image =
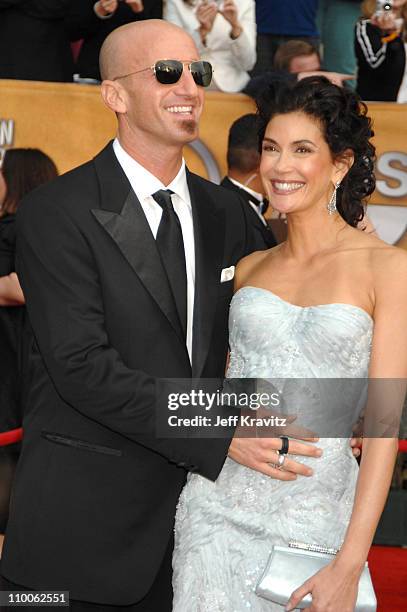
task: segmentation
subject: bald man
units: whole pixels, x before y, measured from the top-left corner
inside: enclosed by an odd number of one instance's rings
[[[193,40],[178,27],[161,21],[147,21],[120,27],[107,38],[101,51],[102,95],[106,106],[118,116],[117,138],[92,160],[29,196],[20,208],[18,219],[18,271],[33,332],[27,377],[25,433],[2,560],[3,589],[69,590],[72,610],[110,610],[123,607],[133,611],[165,612],[171,610],[171,569],[172,533],[176,504],[188,470],[215,480],[227,455],[271,476],[287,477],[268,465],[282,441],[232,440],[234,426],[225,427],[222,439],[182,438],[166,439],[155,436],[155,414],[166,414],[169,391],[179,387],[168,379],[222,378],[226,362],[228,306],[233,293],[233,267],[246,253],[265,246],[252,240],[245,203],[238,196],[188,172],[182,157],[182,147],[197,137],[205,87],[210,81],[211,66],[201,62]]]

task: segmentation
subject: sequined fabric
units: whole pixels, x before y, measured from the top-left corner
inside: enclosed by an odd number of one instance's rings
[[[311,478],[299,477],[296,481],[284,482],[271,479],[227,459],[216,483],[191,473],[179,501],[175,523],[174,576],[174,612],[281,612],[284,608],[255,596],[254,588],[263,571],[273,544],[285,545],[292,540],[338,548],[343,540],[351,514],[358,469],[347,438],[323,438],[319,443],[324,452],[320,459],[300,458],[302,462],[312,466],[314,474]],[[367,313],[358,307],[346,304],[328,304],[310,307],[299,307],[284,301],[271,292],[260,288],[244,287],[237,292],[232,301],[229,320],[231,356],[228,377],[264,377],[286,379],[305,378],[362,378],[367,376],[373,328],[373,321]],[[307,410],[322,410],[323,403],[309,400]],[[342,398],[341,409],[354,400],[354,393]],[[356,409],[352,404],[349,413]]]

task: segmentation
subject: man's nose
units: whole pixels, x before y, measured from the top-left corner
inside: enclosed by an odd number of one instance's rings
[[[185,96],[192,97],[196,96],[198,92],[198,87],[195,82],[191,73],[188,66],[184,64],[182,74],[180,79],[177,84],[176,91],[177,94]]]

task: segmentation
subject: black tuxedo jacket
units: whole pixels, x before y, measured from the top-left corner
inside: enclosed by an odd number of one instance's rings
[[[228,341],[228,309],[234,281],[220,283],[222,269],[235,265],[248,252],[264,247],[259,239],[253,241],[245,205],[234,194],[188,172],[188,180],[193,213],[196,260],[196,274],[192,369],[177,318],[176,309],[150,228],[139,203],[109,144],[95,159],[31,193],[21,205],[17,217],[18,234],[17,269],[26,298],[33,334],[26,376],[27,398],[24,423],[24,442],[15,485],[1,568],[4,576],[14,583],[37,589],[69,590],[72,599],[127,606],[142,599],[152,584],[170,538],[177,500],[189,469],[215,480],[223,464],[233,431],[225,429],[225,439],[161,439],[155,436],[155,409],[166,411],[165,397],[171,385],[160,378],[223,377]]]
[[[268,249],[269,248],[276,246],[277,242],[269,226],[263,224],[258,215],[253,209],[250,203],[254,198],[249,192],[236,185],[226,176],[220,184],[225,188],[239,194],[243,199],[247,205],[247,214],[252,230],[259,240],[265,243]]]

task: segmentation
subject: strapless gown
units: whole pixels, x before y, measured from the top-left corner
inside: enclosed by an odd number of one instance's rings
[[[227,458],[216,483],[191,473],[178,503],[175,527],[175,544],[173,560],[174,612],[281,612],[284,608],[256,596],[254,589],[265,567],[273,544],[286,545],[292,540],[338,548],[342,543],[351,514],[359,466],[352,454],[348,438],[321,438],[318,444],[324,450],[321,458],[297,458],[314,469],[314,474],[309,478],[299,476],[296,481],[284,482],[272,479],[249,469]],[[346,379],[367,377],[374,321],[362,308],[341,303],[304,307],[292,305],[266,289],[245,286],[235,294],[231,304],[229,325],[231,358],[227,377],[298,379],[333,378]],[[354,397],[344,395],[341,406],[354,401]],[[322,408],[317,401],[315,411]],[[308,410],[313,410],[311,401]]]

